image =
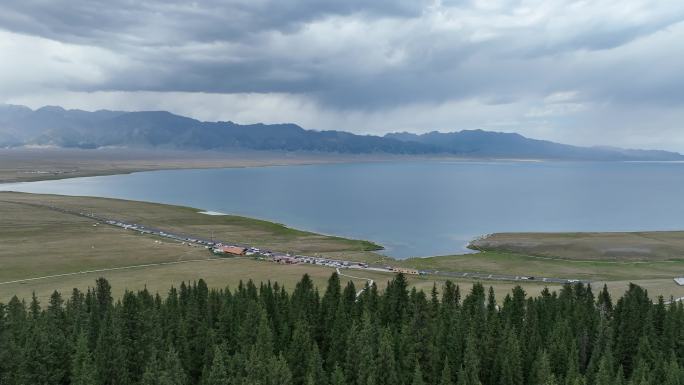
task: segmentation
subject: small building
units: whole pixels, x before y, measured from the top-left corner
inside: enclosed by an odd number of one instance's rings
[[[222,245],[215,248],[214,249],[214,253],[219,254],[226,254],[237,255],[241,256],[246,254],[247,249],[242,247]]]
[[[284,264],[298,264],[299,262],[300,261],[296,258],[289,256],[281,255],[277,255],[272,258],[273,262]]]
[[[393,267],[391,270],[394,272],[411,275],[419,275],[419,271],[415,269],[406,268],[398,267]]]
[[[675,283],[676,283],[681,286],[684,286],[684,277],[676,277],[678,278],[674,278]]]

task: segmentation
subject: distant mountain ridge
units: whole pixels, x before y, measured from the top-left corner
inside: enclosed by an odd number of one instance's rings
[[[680,160],[684,159],[682,155],[677,153],[659,150],[643,150],[625,149],[614,147],[583,147],[557,143],[544,140],[530,139],[516,133],[510,133],[492,132],[480,130],[465,130],[458,132],[447,133],[433,132],[419,135],[405,132],[388,134],[384,137],[410,142],[426,144],[451,152],[471,157],[480,158],[549,159],[613,160]]]
[[[630,150],[608,147],[580,147],[527,138],[518,134],[471,130],[449,133],[430,132],[426,134],[394,133],[383,136],[359,135],[341,131],[324,131],[306,130],[295,124],[256,124],[242,125],[231,122],[205,122],[164,111],[129,112],[102,110],[91,112],[79,110],[66,110],[60,107],[48,106],[34,110],[24,106],[0,105],[0,147],[47,146],[90,149],[108,147],[147,148],[227,151],[237,149],[277,151],[298,151],[361,154],[376,153],[418,155],[435,155],[440,154],[476,158],[551,159],[612,161],[623,160],[684,160],[684,156],[675,152],[644,150]]]

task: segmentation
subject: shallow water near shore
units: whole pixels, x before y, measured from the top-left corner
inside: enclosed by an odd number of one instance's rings
[[[131,199],[196,207],[211,212],[234,214],[274,221],[296,228],[328,234],[374,241],[386,247],[384,253],[396,258],[464,253],[470,240],[486,233],[532,231],[643,231],[684,229],[684,163],[505,162],[471,162],[411,161],[216,169],[155,171],[128,174],[0,185],[0,190]]]

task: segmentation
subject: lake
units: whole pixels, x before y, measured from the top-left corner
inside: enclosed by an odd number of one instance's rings
[[[544,231],[609,231],[684,230],[684,163],[498,162],[467,162],[409,161],[395,162],[194,170],[157,171],[118,175],[0,185],[0,190],[121,198],[190,206],[208,210],[270,220],[300,229],[374,241],[386,247],[385,254],[398,258],[464,253],[466,244],[475,237],[492,232]]]

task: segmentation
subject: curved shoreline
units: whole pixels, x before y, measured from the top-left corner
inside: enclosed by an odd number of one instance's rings
[[[152,150],[133,149],[124,151],[120,149],[101,149],[93,150],[50,148],[44,149],[0,149],[0,184],[56,180],[96,176],[119,175],[149,171],[192,169],[239,168],[351,163],[402,161],[421,161],[428,160],[461,162],[466,161],[488,161],[488,159],[475,159],[446,155],[423,156],[411,155],[376,154],[354,154],[258,151],[216,152],[208,151]]]
[[[95,171],[89,171],[79,170],[80,174],[58,173],[52,174],[43,171],[34,173],[27,171],[28,165],[24,165],[22,170],[16,169],[16,173],[22,172],[31,175],[31,179],[14,182],[0,179],[0,188],[13,183],[26,183],[94,176],[121,175],[134,173],[171,170],[214,169],[221,168],[283,167],[287,166],[325,164],[386,162],[407,161],[431,161],[441,162],[449,160],[463,162],[468,160],[460,159],[433,158],[429,159],[414,157],[379,157],[371,158],[345,157],[291,158],[281,154],[277,157],[270,152],[266,160],[261,158],[262,154],[249,153],[249,157],[234,153],[231,159],[221,158],[220,163],[204,164],[199,164],[192,161],[170,164],[160,162],[135,169],[105,168]],[[564,255],[555,255],[555,249],[552,253],[540,251],[534,248],[522,247],[513,240],[502,245],[486,244],[490,240],[507,233],[499,234],[483,234],[472,239],[467,244],[473,255],[483,252],[509,252],[552,259],[580,259],[577,255],[573,258],[568,258]],[[607,237],[614,236],[615,232],[602,232],[586,233],[564,232],[562,233],[537,233],[533,243],[543,243],[548,237],[556,235],[581,234],[599,234]],[[666,233],[680,234],[678,231],[654,231],[641,231],[625,232],[621,234],[650,234],[656,236]],[[610,248],[612,253],[625,254],[628,247],[619,242],[613,242]],[[312,229],[307,231],[313,233],[343,239],[350,239],[350,237],[336,234],[327,234]],[[274,220],[251,215],[243,217],[278,224]],[[423,259],[441,255],[463,255],[461,251],[451,252],[447,253],[423,256]],[[514,238],[529,236],[530,233],[520,232],[514,232],[507,234]],[[383,247],[373,242],[367,242],[376,246],[366,250],[373,251],[383,250]],[[94,153],[81,149],[78,154],[90,156]],[[195,154],[183,153],[188,159]],[[242,216],[233,214],[229,211],[225,215]],[[642,257],[631,255],[634,260]],[[33,153],[28,150],[22,154]],[[0,159],[3,153],[0,149]],[[635,250],[640,247],[631,247]],[[614,254],[608,257],[615,258]],[[596,259],[591,257],[586,260]],[[47,155],[54,153],[49,151]],[[260,159],[254,159],[258,155]]]

